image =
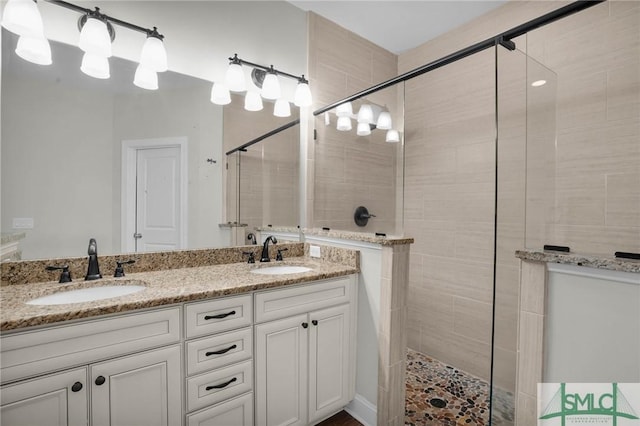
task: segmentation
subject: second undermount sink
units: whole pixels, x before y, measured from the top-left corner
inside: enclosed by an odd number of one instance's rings
[[[281,265],[283,266],[277,266],[265,267],[251,270],[250,272],[255,274],[268,275],[279,275],[300,273],[307,272],[311,271],[312,269],[307,267],[301,266]]]
[[[79,303],[90,302],[133,294],[145,289],[145,285],[128,284],[130,285],[110,285],[63,291],[31,300],[26,303],[30,305],[55,305]]]

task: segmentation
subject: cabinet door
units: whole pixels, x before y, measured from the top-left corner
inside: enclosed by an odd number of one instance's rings
[[[308,366],[307,362],[308,350],[308,316],[304,314],[262,324],[255,326],[255,339],[256,355],[255,359],[256,377],[256,424],[262,426],[307,425],[307,376]]]
[[[309,349],[309,418],[311,423],[321,419],[344,407],[350,400],[349,390],[350,376],[350,317],[348,304],[309,313],[310,322]]]
[[[90,366],[90,374],[92,389],[91,405],[93,426],[109,425],[114,426],[172,426],[181,424],[182,413],[180,347],[176,346],[159,349],[130,356],[119,358]]]
[[[87,386],[87,375],[86,368],[77,369],[21,382],[1,388],[1,397],[0,416],[3,426],[37,426],[88,425]]]

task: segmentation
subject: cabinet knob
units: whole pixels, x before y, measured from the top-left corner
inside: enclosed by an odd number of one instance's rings
[[[302,327],[306,329],[308,327],[308,323],[306,322],[304,322],[300,325],[302,325]]]
[[[318,324],[318,321],[316,320],[312,320],[312,324],[315,326],[319,325]]]
[[[99,386],[104,384],[106,380],[104,376],[98,376],[95,381],[95,384]]]
[[[80,382],[76,382],[72,385],[71,390],[74,392],[79,392],[83,387],[82,383]]]

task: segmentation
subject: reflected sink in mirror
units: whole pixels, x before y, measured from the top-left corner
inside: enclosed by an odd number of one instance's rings
[[[282,275],[300,273],[312,271],[312,269],[307,267],[299,266],[274,266],[270,267],[266,267],[252,270],[250,272],[255,274],[266,275]]]
[[[143,290],[147,287],[143,285],[130,284],[128,285],[110,285],[63,291],[30,300],[25,304],[34,305],[55,305],[81,303],[90,302],[129,295]]]

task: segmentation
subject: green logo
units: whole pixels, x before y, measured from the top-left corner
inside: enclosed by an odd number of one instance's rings
[[[573,392],[567,392],[566,383],[561,383],[559,387],[542,413],[540,420],[559,418],[562,426],[566,424],[567,419],[576,420],[572,423],[593,423],[595,415],[599,418],[607,417],[611,419],[614,426],[618,424],[618,418],[638,420],[638,416],[634,409],[616,383],[611,383],[611,391],[598,392],[590,391],[588,385],[574,386]]]

